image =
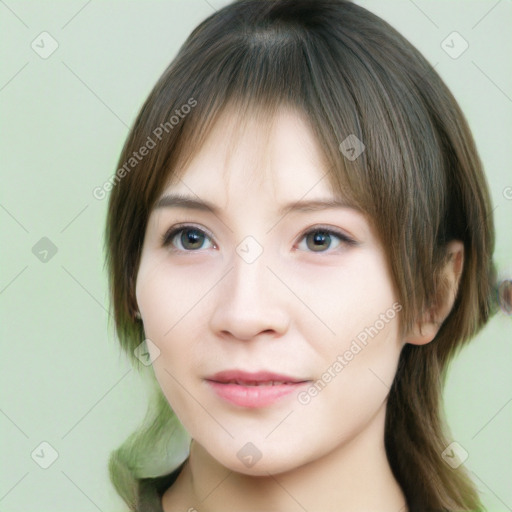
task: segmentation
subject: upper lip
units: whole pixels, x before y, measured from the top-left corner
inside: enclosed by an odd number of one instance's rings
[[[268,371],[249,372],[235,369],[233,370],[227,370],[216,373],[211,376],[206,378],[206,380],[222,383],[227,383],[231,382],[241,384],[246,384],[258,382],[269,382],[296,383],[305,382],[308,380]]]

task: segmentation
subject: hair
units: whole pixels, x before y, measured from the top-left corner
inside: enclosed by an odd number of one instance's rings
[[[384,20],[347,0],[238,0],[214,13],[193,30],[146,100],[123,147],[109,202],[106,230],[106,251],[113,317],[120,344],[135,366],[141,367],[133,352],[145,337],[142,322],[136,318],[135,284],[148,217],[154,204],[171,179],[175,181],[229,106],[242,119],[260,114],[271,120],[281,106],[291,108],[305,117],[316,138],[328,165],[328,177],[335,191],[367,215],[382,242],[402,309],[401,328],[405,334],[425,311],[439,303],[445,290],[442,270],[447,258],[446,243],[456,239],[464,243],[464,264],[454,305],[432,342],[421,346],[406,344],[401,351],[397,372],[388,396],[385,431],[385,446],[390,466],[405,495],[410,510],[483,510],[478,494],[463,465],[454,471],[440,456],[449,443],[441,396],[448,363],[465,343],[478,332],[496,310],[496,276],[493,262],[494,230],[488,187],[468,124],[451,92],[422,54]],[[147,423],[113,454],[110,463],[111,480],[125,501],[132,505],[137,481],[155,471],[140,461],[162,457],[163,450],[154,448],[163,437],[171,444],[168,425],[177,420],[162,396],[148,412]],[[355,135],[366,147],[357,159],[344,158],[339,145],[350,135]],[[143,158],[132,161],[134,151],[154,145]]]

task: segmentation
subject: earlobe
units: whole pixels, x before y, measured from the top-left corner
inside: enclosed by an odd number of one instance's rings
[[[447,251],[446,262],[439,278],[438,291],[436,296],[435,303],[424,312],[406,337],[405,342],[417,345],[423,345],[429,343],[434,339],[442,324],[452,310],[456,298],[463,269],[464,261],[464,247],[463,242],[456,240],[452,240],[447,245],[446,249]]]

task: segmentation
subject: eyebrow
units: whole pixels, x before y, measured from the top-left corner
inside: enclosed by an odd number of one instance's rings
[[[210,212],[217,216],[221,216],[221,209],[217,206],[209,201],[181,194],[166,194],[157,201],[154,209],[165,208],[180,208],[197,210]],[[299,211],[303,212],[320,210],[332,208],[343,208],[358,209],[341,199],[331,198],[324,199],[296,201],[285,204],[280,207],[278,211],[278,215],[284,215],[292,211]]]

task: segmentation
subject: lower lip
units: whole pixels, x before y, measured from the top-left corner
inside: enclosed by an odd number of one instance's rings
[[[271,405],[288,395],[299,390],[299,388],[307,384],[307,382],[290,383],[288,384],[252,386],[230,383],[223,383],[207,380],[208,384],[215,392],[218,396],[226,401],[239,406],[250,408],[259,408]]]

